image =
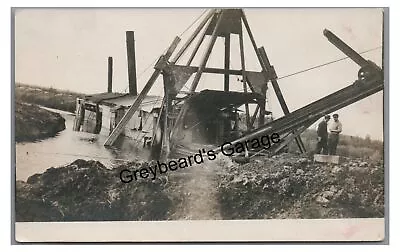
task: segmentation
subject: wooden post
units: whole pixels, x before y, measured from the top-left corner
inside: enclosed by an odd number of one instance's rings
[[[108,87],[107,91],[108,93],[112,93],[112,84],[113,68],[113,59],[112,57],[108,57]]]
[[[130,119],[138,109],[141,103],[147,95],[156,80],[161,73],[163,66],[167,65],[167,61],[171,56],[179,42],[181,38],[176,37],[168,49],[165,55],[161,56],[159,62],[162,66],[156,68],[152,75],[137,98],[118,124],[106,140],[104,144],[106,146],[111,146],[116,140]]]
[[[267,56],[263,61],[263,57],[261,55],[261,51],[263,50],[258,49],[253,35],[251,31],[246,17],[243,11],[242,12],[242,19],[248,34],[259,61],[261,65],[263,71],[265,75],[268,75],[268,64],[272,67],[269,63]],[[287,108],[286,103],[283,98],[282,94],[280,92],[280,98],[279,96],[279,92],[278,93],[275,91],[275,92],[277,96],[281,106],[285,114],[289,114],[289,110]],[[296,137],[296,142],[301,152],[305,154],[306,150],[303,143],[302,142],[300,137]],[[277,90],[280,91],[279,86],[277,83],[276,78],[272,80],[271,81],[271,82],[275,90],[275,86],[279,88]],[[266,61],[264,65],[264,60],[268,61],[267,62]]]
[[[170,100],[169,102],[169,95],[167,90],[165,87],[165,92],[164,97],[165,95],[165,102],[166,100],[164,107],[165,110],[164,115],[163,135],[164,136],[162,144],[162,146],[165,147],[165,155],[162,155],[163,158],[167,158],[169,155],[170,151],[170,147],[169,128],[168,117],[169,109],[170,105],[169,107]],[[160,149],[164,152],[164,148]]]
[[[84,120],[84,111],[85,113],[84,104],[84,100],[80,98],[77,98],[76,103],[75,117],[74,120],[73,131],[80,131],[80,128]]]
[[[267,85],[266,85],[262,87],[262,93],[264,97],[264,99],[262,103],[258,105],[260,106],[259,117],[258,125],[260,128],[263,124],[264,126],[265,120],[265,113],[266,93]]]
[[[285,115],[289,114],[290,113],[277,81],[275,77],[274,76],[271,80],[272,85],[279,102],[282,109]],[[275,75],[273,68],[269,61],[265,51],[264,47],[262,47],[258,49],[261,57],[261,63],[263,67],[264,65],[265,71],[266,73],[270,73],[274,75]],[[305,147],[300,137],[298,135],[295,139],[297,144],[299,148],[302,153],[305,153],[306,151]]]
[[[204,70],[209,57],[211,53],[213,47],[217,38],[217,33],[223,16],[223,12],[219,12],[219,16],[211,36],[211,39],[208,45],[205,53],[203,57],[200,65],[197,71],[191,86],[189,90],[190,94],[194,93]],[[188,108],[188,106],[187,101],[185,101],[176,119],[174,126],[172,130],[172,138],[173,142],[176,134],[176,131],[179,126],[180,125],[184,115],[185,115]]]
[[[257,114],[259,111],[260,107],[261,106],[257,104],[256,109],[254,112],[253,116],[252,116],[250,121],[250,125],[253,126],[256,119]]]
[[[244,49],[243,38],[243,33],[242,30],[239,34],[239,42],[240,52],[241,62],[242,72],[243,86],[243,90],[246,95],[247,91],[247,81],[245,67]],[[247,102],[245,105],[246,116],[246,120],[247,130],[250,130],[251,128],[249,110],[249,106]]]
[[[159,112],[159,114],[156,121],[155,128],[154,126],[155,130],[153,131],[152,138],[152,142],[151,146],[153,147],[155,144],[156,137],[158,128],[159,128],[160,123],[161,119],[162,111],[164,109],[164,105],[166,101],[165,97],[164,95],[162,102]]]
[[[224,69],[225,70],[224,77],[224,91],[229,91],[229,80],[230,74],[229,76],[230,60],[230,33],[227,33],[225,36],[225,50]]]

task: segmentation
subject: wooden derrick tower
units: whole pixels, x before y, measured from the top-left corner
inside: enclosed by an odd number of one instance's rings
[[[164,95],[162,108],[157,121],[157,126],[162,132],[161,142],[157,143],[153,134],[153,146],[158,146],[162,157],[168,157],[173,150],[177,147],[182,139],[182,130],[198,126],[196,122],[188,123],[191,114],[195,114],[200,121],[211,123],[210,114],[223,114],[224,110],[236,110],[240,106],[245,105],[245,119],[247,131],[260,127],[265,124],[265,112],[267,84],[270,82],[285,115],[290,113],[280,90],[274,68],[271,64],[263,47],[258,48],[245,14],[242,9],[212,9],[205,16],[198,26],[178,51],[174,53],[181,39],[177,36],[165,54],[160,57],[154,67],[154,72],[135,101],[107,139],[104,145],[109,146],[113,144],[129,120],[138,108],[159,76],[163,76]],[[224,75],[223,90],[204,90],[199,92],[198,85],[204,73],[211,74]],[[207,67],[207,63],[218,39],[222,39],[224,43],[224,66],[220,68]],[[244,46],[244,36],[246,32],[250,40],[252,49],[257,57],[261,72],[246,70],[246,58]],[[214,123],[221,129],[212,131],[209,129],[212,125],[205,127],[220,145],[227,138],[227,134],[223,137],[215,131],[226,133],[231,130],[229,120],[234,120],[231,118],[220,123]],[[232,48],[231,37],[238,36],[239,43],[238,48],[240,56],[240,69],[230,69],[230,61]],[[239,76],[242,80],[243,92],[232,91],[230,87],[230,76]],[[295,130],[292,133],[301,152],[305,152],[304,146]],[[194,58],[198,55],[200,47],[205,48],[198,65],[193,65]],[[257,104],[254,113],[250,116],[249,103]],[[187,61],[182,63],[184,56],[188,56]],[[183,90],[184,86],[188,87],[188,91]],[[258,117],[258,125],[254,125]]]

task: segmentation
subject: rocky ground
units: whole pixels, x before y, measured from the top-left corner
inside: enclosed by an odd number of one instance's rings
[[[170,172],[155,180],[140,180],[125,184],[120,181],[119,172],[126,168],[135,169],[148,164],[144,162],[133,162],[109,170],[97,161],[77,160],[69,165],[57,168],[51,168],[42,174],[34,174],[26,182],[16,181],[16,221],[63,221],[86,220],[165,220],[188,219],[256,219],[279,218],[336,218],[359,217],[384,217],[384,184],[383,161],[365,162],[361,160],[348,160],[340,165],[329,165],[315,163],[306,158],[287,154],[283,154],[274,158],[262,158],[253,160],[246,164],[238,164],[223,156],[218,156],[217,160],[198,166]]]
[[[36,105],[32,105],[19,102],[15,102],[15,138],[16,142],[33,141],[49,137],[55,136],[59,132],[65,129],[65,120],[60,114],[48,111],[43,109]]]

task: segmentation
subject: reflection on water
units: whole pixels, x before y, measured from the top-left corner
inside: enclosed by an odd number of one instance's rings
[[[50,138],[32,143],[16,143],[16,179],[26,181],[28,177],[36,173],[41,173],[51,167],[56,167],[70,163],[77,159],[94,160],[98,160],[107,167],[111,167],[118,164],[131,160],[147,158],[148,152],[140,146],[137,148],[127,144],[128,142],[132,143],[132,139],[127,139],[121,148],[106,148],[102,145],[107,137],[83,132],[76,132],[72,131],[74,115],[70,113],[61,111],[55,111],[62,115],[65,119],[66,129],[62,131],[55,137]]]

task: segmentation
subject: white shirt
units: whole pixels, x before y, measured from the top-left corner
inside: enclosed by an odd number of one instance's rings
[[[332,133],[337,133],[337,134],[341,133],[342,129],[342,125],[340,121],[339,120],[336,122],[333,120],[329,125],[329,131]]]

